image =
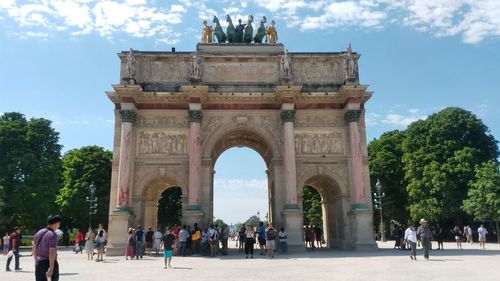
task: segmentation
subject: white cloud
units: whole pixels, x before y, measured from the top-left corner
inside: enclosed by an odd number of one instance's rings
[[[40,32],[45,33],[67,31],[74,36],[79,36],[93,32],[109,39],[113,38],[117,33],[124,33],[136,37],[155,37],[158,42],[173,43],[177,41],[177,35],[172,35],[173,26],[182,22],[182,15],[186,12],[186,8],[180,4],[173,4],[168,7],[157,7],[145,0],[105,0],[101,1],[91,0],[33,0],[27,4],[17,3],[11,0],[1,0],[0,5],[0,16],[8,16],[20,25],[22,32],[15,33],[22,37],[39,37]]]
[[[405,126],[405,127],[414,122],[418,120],[421,120],[426,118],[426,116],[413,116],[415,115],[408,116],[398,115],[400,114],[389,113],[391,114],[387,114],[381,122],[387,124],[389,124],[401,126]]]

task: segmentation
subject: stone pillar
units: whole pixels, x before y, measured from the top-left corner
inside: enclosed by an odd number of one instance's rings
[[[296,170],[295,147],[294,124],[295,116],[295,112],[293,105],[284,106],[280,115],[283,124],[284,146],[283,151],[284,171],[286,195],[286,203],[282,213],[286,230],[288,235],[288,243],[291,247],[291,249],[296,248],[303,249],[302,226],[302,212],[297,203],[297,193]]]
[[[119,161],[118,182],[117,207],[117,210],[127,211],[129,206],[130,180],[130,175],[131,165],[133,158],[132,151],[132,127],[136,120],[136,115],[135,111],[131,110],[120,110],[122,126],[121,130],[120,153]]]
[[[344,116],[349,128],[350,150],[350,157],[351,159],[350,164],[353,199],[352,205],[353,209],[360,209],[367,210],[368,208],[366,201],[365,194],[364,186],[363,167],[363,159],[361,147],[361,142],[359,134],[358,122],[362,112],[360,109],[351,109],[346,111]]]
[[[296,178],[295,145],[294,126],[295,114],[295,110],[291,109],[286,109],[281,111],[281,118],[283,125],[284,143],[283,156],[285,172],[286,195],[286,207],[297,205],[297,187]]]
[[[190,128],[188,141],[189,163],[189,177],[188,200],[188,205],[185,210],[183,216],[184,223],[191,225],[195,223],[199,223],[203,215],[200,204],[199,195],[200,197],[201,179],[201,135],[200,128],[203,117],[203,113],[199,104],[200,107],[195,109],[190,109],[188,112],[188,119],[190,123]]]
[[[129,195],[131,192],[131,172],[133,161],[133,148],[132,127],[136,120],[136,114],[134,110],[129,109],[120,109],[121,123],[120,154],[119,156],[117,197],[116,208],[109,217],[108,234],[108,243],[106,253],[107,256],[122,256],[125,250],[127,239],[127,230],[129,226],[129,219],[130,215],[129,210]],[[125,108],[129,106],[123,105],[123,108]]]
[[[362,115],[362,110],[358,108],[348,108],[345,112],[344,116],[349,128],[350,150],[350,166],[349,166],[351,178],[352,197],[351,198],[351,210],[349,213],[352,238],[353,240],[352,247],[357,250],[377,249],[373,236],[372,218],[373,212],[368,209],[365,194],[364,177],[363,173],[364,169],[358,121]]]

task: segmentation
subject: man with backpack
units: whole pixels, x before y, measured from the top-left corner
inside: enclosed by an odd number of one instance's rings
[[[47,220],[48,226],[38,231],[35,235],[33,241],[32,253],[35,260],[35,275],[36,281],[46,281],[49,279],[52,281],[59,281],[59,266],[57,260],[57,243],[58,237],[56,233],[60,226],[61,217],[57,215],[53,216],[49,216]]]

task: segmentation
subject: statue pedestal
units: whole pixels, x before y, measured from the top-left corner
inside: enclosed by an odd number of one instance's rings
[[[373,229],[372,216],[373,212],[367,209],[358,208],[354,206],[356,208],[349,212],[352,237],[353,241],[352,247],[356,250],[376,250],[377,246],[373,234]]]
[[[135,85],[136,83],[136,82],[135,78],[129,77],[124,77],[123,76],[122,81],[126,83],[125,84],[131,85]]]
[[[182,223],[188,225],[193,226],[195,222],[199,224],[198,225],[202,226],[202,221],[204,214],[202,210],[200,205],[188,205],[185,210],[184,210],[182,215],[183,221]]]
[[[128,235],[129,221],[130,215],[128,211],[116,210],[110,215],[107,236],[108,242],[106,248],[106,256],[123,256],[125,253]]]
[[[287,234],[287,238],[288,246],[292,249],[304,249],[303,233],[302,224],[303,214],[301,209],[295,204],[285,206],[285,208],[282,212],[285,230]]]

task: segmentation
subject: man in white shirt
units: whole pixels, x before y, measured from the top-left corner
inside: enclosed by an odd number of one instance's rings
[[[160,248],[162,236],[163,236],[159,228],[154,234],[154,245],[153,245],[156,252],[156,255],[159,255]]]
[[[486,236],[488,233],[488,232],[484,227],[482,224],[478,229],[478,233],[480,246],[481,247],[484,249],[485,249]]]
[[[413,224],[411,223],[409,223],[408,227],[405,232],[404,239],[404,240],[408,246],[409,244],[411,249],[410,256],[410,257],[412,260],[416,260],[416,248],[417,238],[416,231]]]

